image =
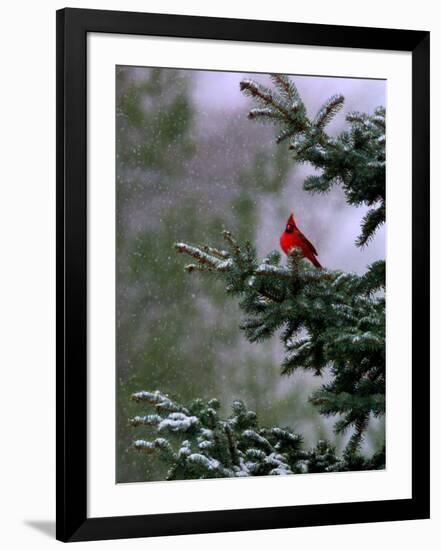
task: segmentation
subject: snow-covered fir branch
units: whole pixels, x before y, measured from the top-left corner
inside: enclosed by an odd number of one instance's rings
[[[282,374],[288,375],[299,369],[311,370],[317,376],[326,370],[330,375],[330,381],[312,395],[310,399],[323,415],[340,415],[340,421],[335,425],[338,433],[352,428],[354,435],[349,444],[354,451],[359,447],[370,417],[383,415],[385,411],[385,301],[383,295],[377,292],[385,287],[385,262],[378,261],[371,265],[364,275],[324,269],[317,270],[294,250],[289,256],[287,266],[280,264],[281,256],[275,250],[260,262],[251,243],[239,244],[229,232],[224,232],[225,250],[215,249],[217,253],[207,252],[207,247],[190,246],[180,243],[176,246],[178,251],[188,255],[225,281],[226,291],[237,297],[244,316],[241,327],[249,342],[259,342],[278,334],[284,343],[285,355],[282,365]]]
[[[145,430],[144,438],[134,440],[132,447],[134,451],[148,455],[151,460],[159,459],[165,461],[169,466],[167,480],[279,475],[350,470],[355,462],[358,469],[377,469],[385,466],[380,453],[368,460],[358,453],[346,454],[340,457],[335,454],[335,450],[327,441],[321,441],[313,449],[305,450],[301,436],[287,428],[274,427],[268,428],[260,427],[255,412],[248,410],[241,401],[233,401],[231,416],[224,419],[219,416],[220,403],[216,400],[205,401],[198,399],[184,407],[171,401],[168,397],[158,392],[141,394],[154,395],[157,399],[138,399],[139,393],[132,396],[135,401],[147,404],[156,411],[132,418],[131,425],[138,430]],[[187,414],[174,412],[158,415],[163,402],[173,403],[173,408],[187,411]],[[140,422],[139,419],[155,419],[150,423]]]

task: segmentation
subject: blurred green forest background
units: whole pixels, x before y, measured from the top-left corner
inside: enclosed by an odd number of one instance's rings
[[[175,241],[222,243],[220,232],[226,227],[242,240],[251,239],[262,255],[278,247],[278,239],[290,211],[294,208],[299,225],[318,248],[320,260],[330,267],[363,272],[369,262],[384,256],[384,233],[376,237],[376,245],[360,254],[353,243],[363,211],[348,207],[338,189],[326,196],[311,197],[300,188],[308,168],[294,166],[286,146],[274,144],[274,129],[258,127],[247,120],[248,103],[239,93],[239,82],[245,74],[118,66],[116,70],[116,225],[117,261],[116,315],[117,483],[165,479],[164,465],[129,449],[135,435],[127,420],[140,411],[129,398],[134,391],[159,389],[178,402],[186,402],[197,397],[221,399],[224,415],[234,399],[241,399],[258,414],[261,425],[289,426],[303,435],[308,447],[321,438],[331,439],[340,449],[344,442],[335,439],[332,433],[333,418],[323,419],[308,402],[308,396],[322,381],[301,371],[290,377],[280,377],[280,367],[283,351],[277,338],[262,344],[249,344],[239,330],[240,316],[237,304],[227,296],[221,282],[211,278],[184,274],[182,260],[173,250]],[[353,102],[345,108],[360,110],[384,103],[384,84],[371,83],[368,89],[353,81],[299,76],[299,87],[307,106],[313,107],[331,93],[352,91]],[[384,423],[372,422],[365,445],[370,451],[380,446],[384,437]]]

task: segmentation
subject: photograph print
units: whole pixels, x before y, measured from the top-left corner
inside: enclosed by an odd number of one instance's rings
[[[386,265],[385,128],[386,80],[126,66],[116,66],[116,483],[124,483],[379,470],[386,468],[385,405],[385,277]]]

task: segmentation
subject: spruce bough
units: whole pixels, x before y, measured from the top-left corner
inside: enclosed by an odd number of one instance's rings
[[[286,428],[275,427],[267,428],[259,427],[256,413],[248,410],[241,401],[233,401],[232,413],[226,420],[219,417],[220,402],[215,399],[208,401],[196,399],[187,407],[178,404],[159,392],[143,392],[132,394],[132,399],[150,407],[154,412],[145,416],[136,416],[130,420],[134,427],[154,428],[158,437],[150,440],[140,439],[134,441],[133,447],[138,453],[154,454],[168,464],[167,480],[260,476],[265,475],[282,475],[306,473],[377,469],[384,463],[384,453],[380,452],[368,459],[348,453],[339,458],[335,453],[335,449],[325,441],[319,441],[316,447],[308,451],[303,449],[301,436]]]
[[[385,260],[374,262],[363,275],[313,267],[294,249],[288,256],[287,266],[282,265],[280,253],[273,251],[260,261],[251,242],[239,243],[229,231],[223,231],[224,245],[217,248],[210,245],[195,246],[185,243],[175,243],[176,251],[192,258],[185,271],[210,274],[223,280],[227,292],[236,298],[243,313],[241,328],[249,342],[261,342],[278,333],[283,342],[285,353],[281,369],[282,375],[288,375],[299,369],[309,370],[319,377],[326,371],[330,374],[329,381],[311,395],[310,400],[322,415],[339,417],[334,426],[336,434],[351,430],[351,437],[341,457],[336,456],[334,447],[322,440],[311,450],[304,450],[301,436],[287,429],[258,427],[256,415],[238,401],[234,402],[232,416],[222,421],[218,415],[219,402],[196,400],[186,408],[176,404],[160,393],[141,392],[133,395],[134,400],[147,402],[166,416],[152,415],[131,419],[134,426],[147,425],[161,436],[153,440],[136,440],[133,448],[145,452],[157,452],[170,463],[168,479],[178,479],[378,469],[385,466],[385,447],[369,458],[362,456],[360,446],[370,419],[385,415]],[[253,99],[256,106],[249,113],[249,119],[279,125],[278,142],[287,141],[296,162],[309,162],[320,174],[305,178],[304,189],[309,192],[326,193],[334,185],[341,185],[348,204],[368,206],[355,246],[366,246],[385,219],[385,109],[379,106],[373,114],[349,113],[346,117],[349,128],[336,137],[330,137],[324,129],[342,105],[344,100],[340,95],[332,96],[311,120],[307,117],[306,110],[294,83],[284,75],[272,75],[274,90],[249,80],[241,82],[241,90]],[[182,441],[170,441],[167,434],[186,436]]]

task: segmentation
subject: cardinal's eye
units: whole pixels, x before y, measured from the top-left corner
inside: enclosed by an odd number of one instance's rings
[[[287,224],[286,229],[287,232],[292,232],[294,228],[292,224]]]

